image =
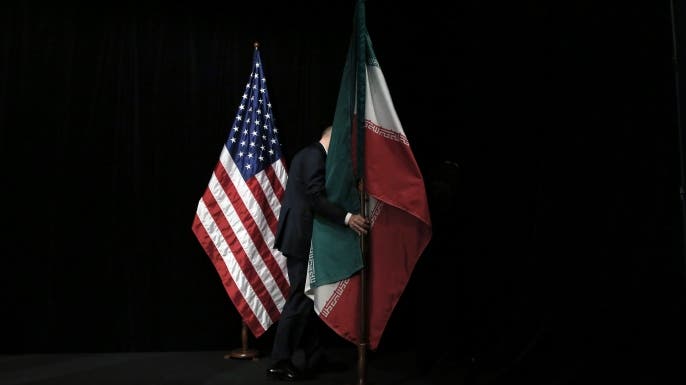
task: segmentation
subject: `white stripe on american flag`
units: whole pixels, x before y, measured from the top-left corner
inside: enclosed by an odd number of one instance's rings
[[[258,181],[261,187],[269,201],[268,202],[274,213],[278,216],[281,207],[281,203],[271,183],[270,182],[266,172],[262,172],[256,175]],[[281,174],[283,174],[285,170],[281,161],[278,161],[271,165],[272,168],[278,178],[278,183],[280,183],[281,190],[283,191],[286,185],[286,181],[281,179]]]

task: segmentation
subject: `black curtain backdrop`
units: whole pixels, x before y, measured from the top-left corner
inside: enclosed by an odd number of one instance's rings
[[[460,2],[448,8],[442,3],[401,4],[393,1],[368,0],[367,26],[401,121],[426,180],[435,233],[388,325],[379,350],[406,348],[434,352],[425,359],[456,353],[495,368],[556,367],[563,361],[572,368],[635,362],[672,363],[678,359],[666,349],[683,349],[684,261],[679,185],[679,153],[670,28],[669,3],[600,5],[589,1],[570,4]],[[287,160],[331,121],[350,34],[354,0],[334,2],[264,2],[247,5],[127,7],[5,5],[0,13],[0,138],[3,188],[2,295],[2,353],[231,349],[240,346],[240,320],[215,271],[191,231],[191,222],[231,124],[250,69],[254,41],[259,41],[275,118]],[[271,347],[272,330],[252,344],[267,351]]]

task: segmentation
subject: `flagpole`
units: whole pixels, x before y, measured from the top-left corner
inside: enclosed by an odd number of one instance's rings
[[[368,259],[368,235],[360,234],[360,245],[363,263],[363,266],[360,272],[360,340],[357,347],[358,353],[358,385],[366,385],[367,371],[367,362],[368,334],[368,285],[367,281]],[[364,179],[360,178],[358,186],[359,192],[361,213],[368,217],[367,212],[368,197],[365,191]]]
[[[366,193],[364,166],[364,158],[365,138],[363,130],[365,126],[365,89],[362,85],[366,84],[365,75],[367,46],[365,36],[365,17],[364,0],[358,0],[356,5],[354,26],[355,52],[355,76],[353,80],[355,85],[355,95],[354,102],[356,114],[352,116],[352,127],[356,127],[357,153],[357,162],[358,187],[360,203],[360,212],[368,219],[368,197]],[[358,345],[358,385],[367,385],[367,351],[369,344],[369,326],[368,281],[369,265],[368,261],[369,235],[360,234],[360,244],[363,266],[360,272],[360,339]]]
[[[242,324],[241,337],[242,344],[241,348],[235,349],[228,354],[223,357],[226,359],[252,359],[258,356],[259,354],[258,350],[248,348],[248,329],[246,324],[243,320]]]

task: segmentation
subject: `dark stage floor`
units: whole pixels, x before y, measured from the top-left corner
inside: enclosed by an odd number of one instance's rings
[[[194,352],[105,353],[91,354],[33,354],[0,356],[0,385],[39,385],[113,385],[117,384],[164,385],[216,385],[280,383],[266,378],[264,374],[269,362],[266,357],[250,360],[224,359],[225,351],[200,351]],[[367,384],[372,385],[395,384],[449,384],[464,383],[461,372],[456,370],[454,363],[439,360],[431,367],[421,373],[417,371],[415,353],[392,352],[379,355],[372,354],[368,356],[368,371]],[[340,355],[352,365],[345,371],[320,374],[315,378],[303,382],[311,385],[328,384],[357,384],[356,351],[340,351]]]
[[[541,385],[622,384],[661,385],[684,384],[684,377],[676,358],[671,362],[650,362],[643,357],[634,361],[621,359],[614,355],[607,355],[602,359],[588,361],[588,355],[572,354],[561,360],[555,359],[548,354],[513,362],[509,366],[499,367],[465,363],[469,361],[448,354],[419,356],[415,350],[402,351],[368,352],[367,385],[446,385],[501,385],[508,384]],[[266,378],[265,373],[270,361],[267,357],[245,360],[223,358],[229,351],[181,351],[175,352],[103,353],[0,355],[0,385],[226,385],[277,384],[282,382]],[[345,370],[320,374],[301,383],[311,385],[358,385],[357,353],[354,346],[349,349],[334,350],[335,356],[349,365]]]

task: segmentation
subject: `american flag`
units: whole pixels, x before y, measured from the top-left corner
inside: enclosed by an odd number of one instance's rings
[[[229,296],[244,321],[255,337],[262,335],[279,317],[289,290],[289,284],[285,258],[279,251],[272,248],[277,227],[279,213],[287,179],[287,172],[280,147],[279,138],[267,89],[265,76],[258,49],[256,44],[250,75],[236,113],[235,119],[207,187],[198,204],[192,230],[214,265]]]

